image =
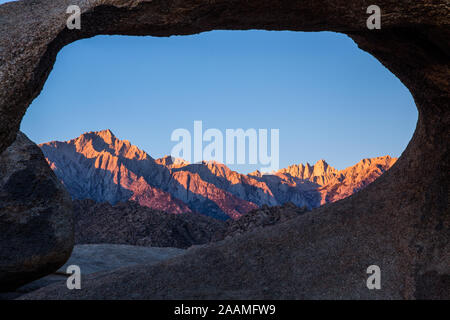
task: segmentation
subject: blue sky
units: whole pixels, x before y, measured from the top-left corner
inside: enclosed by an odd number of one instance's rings
[[[214,31],[197,35],[165,38],[146,37],[100,36],[75,42],[62,50],[40,96],[35,99],[23,120],[21,128],[33,141],[40,143],[52,140],[67,140],[78,136],[84,132],[109,128],[120,138],[129,140],[155,158],[169,154],[175,143],[170,140],[171,132],[178,128],[185,128],[193,132],[193,120],[202,120],[204,128],[233,129],[263,128],[280,130],[280,167],[302,162],[314,163],[321,158],[340,170],[364,158],[385,155],[399,156],[411,138],[417,121],[417,112],[411,95],[401,82],[373,57],[357,48],[356,44],[347,36],[329,32],[316,33],[249,31]],[[241,172],[257,170],[260,165],[229,166]]]

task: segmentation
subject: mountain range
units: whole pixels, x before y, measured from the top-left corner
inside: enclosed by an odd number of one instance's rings
[[[73,199],[91,199],[97,202],[107,202],[114,204],[132,200],[142,206],[175,214],[197,212],[220,220],[237,219],[248,212],[264,205],[271,206],[278,206],[289,202],[300,207],[304,206],[309,209],[345,198],[367,186],[392,166],[398,159],[386,156],[362,160],[355,165],[343,170],[337,170],[321,160],[314,164],[296,164],[269,174],[256,171],[246,175],[231,170],[224,164],[208,161],[193,164],[169,156],[155,159],[126,140],[120,140],[109,130],[85,133],[77,138],[65,142],[53,141],[39,145],[53,171],[66,187]]]

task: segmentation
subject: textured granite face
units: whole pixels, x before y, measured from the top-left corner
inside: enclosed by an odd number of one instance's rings
[[[379,0],[376,4],[382,8],[382,30],[369,31],[366,27],[368,1],[359,0],[297,1],[250,0],[246,1],[228,0],[121,1],[117,0],[75,1],[34,0],[0,5],[0,151],[12,143],[26,108],[39,93],[62,46],[79,39],[99,34],[145,35],[163,36],[188,34],[217,29],[254,29],[308,31],[333,31],[346,33],[364,50],[372,54],[407,86],[414,97],[420,115],[416,131],[409,145],[392,169],[364,190],[344,200],[325,206],[282,224],[191,251],[184,255],[154,266],[139,266],[121,270],[102,278],[91,277],[83,291],[69,292],[62,287],[50,286],[28,298],[341,298],[449,298],[450,265],[449,169],[450,27],[449,1]],[[82,11],[82,28],[79,32],[64,28],[67,17],[64,13],[69,4],[80,4]],[[378,264],[382,271],[382,290],[368,290],[365,285],[367,266]],[[121,290],[116,290],[119,283],[127,283]]]
[[[119,244],[85,244],[81,245],[75,245],[72,253],[68,261],[57,271],[60,273],[66,273],[67,269],[70,265],[78,265],[83,275],[104,271],[109,271],[133,265],[142,264],[152,265],[162,261],[170,259],[185,252],[183,249],[167,247],[163,248],[157,247],[144,247]]]
[[[72,204],[68,194],[49,167],[40,149],[23,134],[19,132],[14,143],[5,150],[0,156],[0,291],[10,290],[57,270],[69,258],[74,242],[74,236],[72,214]]]
[[[101,243],[116,244],[122,244],[151,247],[172,247],[185,249],[193,245],[203,245],[209,243],[216,234],[224,234],[226,230],[226,222],[195,213],[179,214],[171,214],[141,206],[133,201],[120,203],[113,205],[106,203],[97,203],[92,200],[74,200],[75,244],[97,244]]]
[[[145,247],[116,244],[84,244],[82,245],[75,245],[68,261],[60,268],[56,272],[29,283],[17,289],[13,292],[0,292],[0,300],[10,300],[18,298],[23,295],[55,283],[66,284],[67,278],[71,275],[67,273],[67,268],[72,265],[76,265],[80,267],[83,282],[84,276],[93,273],[110,271],[129,266],[140,264],[152,265],[185,253],[185,250],[176,248],[166,247],[162,248],[158,247]]]

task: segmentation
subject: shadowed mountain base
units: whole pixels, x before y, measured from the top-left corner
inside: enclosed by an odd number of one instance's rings
[[[193,245],[201,245],[209,243],[217,233],[224,234],[226,227],[225,222],[198,214],[190,213],[175,215],[141,206],[134,202],[119,203],[113,206],[107,203],[96,203],[91,200],[74,200],[75,244],[93,244],[98,243],[123,244],[152,247],[164,247],[187,248]]]

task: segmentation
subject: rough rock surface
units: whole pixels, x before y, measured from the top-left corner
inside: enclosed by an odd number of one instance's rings
[[[66,264],[57,271],[60,273],[66,273],[67,267],[71,265],[76,265],[80,267],[82,275],[85,275],[102,271],[109,271],[129,266],[140,264],[152,265],[184,253],[186,250],[175,248],[142,247],[136,246],[116,244],[86,244],[82,245],[75,245],[72,254]]]
[[[217,29],[252,29],[310,31],[333,31],[346,33],[364,50],[372,54],[407,86],[414,97],[419,113],[417,128],[411,141],[395,165],[386,173],[362,191],[340,201],[326,205],[281,224],[190,251],[183,255],[157,265],[128,267],[102,277],[91,275],[83,290],[68,292],[65,287],[53,285],[31,294],[26,298],[257,298],[449,298],[450,264],[449,160],[450,94],[450,10],[448,1],[379,0],[376,4],[382,8],[382,30],[368,30],[366,26],[368,1],[359,0],[291,1],[253,0],[186,1],[108,0],[87,1],[77,0],[36,0],[9,3],[0,6],[0,152],[14,141],[21,119],[30,103],[39,93],[51,69],[59,49],[70,42],[99,34],[147,35],[162,36],[188,34]],[[79,31],[67,31],[65,10],[69,4],[79,4],[82,9],[83,28]],[[367,266],[378,264],[382,271],[382,290],[368,290],[365,284]]]
[[[68,258],[71,252],[74,239],[71,201],[68,194],[47,164],[41,150],[20,131],[14,143],[5,150],[0,156],[0,291],[11,290],[51,272],[56,271]]]
[[[264,228],[293,219],[308,211],[306,207],[298,207],[291,203],[287,203],[282,206],[277,206],[271,207],[265,206],[251,211],[236,220],[228,220],[226,223],[226,229],[222,232],[218,231],[213,239],[214,241],[218,241],[239,235],[244,233],[257,231]]]
[[[213,241],[218,241],[277,224],[294,218],[306,212],[307,208],[300,208],[289,202],[282,206],[274,207],[264,206],[258,209],[253,210],[236,220],[231,219],[226,222],[218,220],[198,214],[190,213],[179,215],[175,215],[141,206],[133,201],[124,202],[113,205],[106,203],[97,203],[92,200],[74,200],[75,244],[126,244],[136,246],[185,248],[207,244]]]
[[[48,275],[25,285],[12,292],[0,292],[0,300],[8,300],[15,299],[23,295],[45,287],[55,283],[65,284],[69,275],[66,272],[68,265],[76,265],[80,267],[83,282],[84,276],[92,273],[104,271],[112,271],[116,269],[139,264],[153,265],[186,252],[186,250],[176,248],[140,247],[127,245],[107,244],[87,244],[83,245],[75,245],[68,261],[56,273]]]
[[[141,206],[135,202],[131,201],[114,205],[107,203],[96,203],[92,200],[74,200],[75,242],[79,244],[105,243],[116,244],[125,244],[142,246],[187,248],[193,245],[202,245],[210,242],[217,233],[222,234],[226,227],[225,222],[194,213],[175,215]]]

